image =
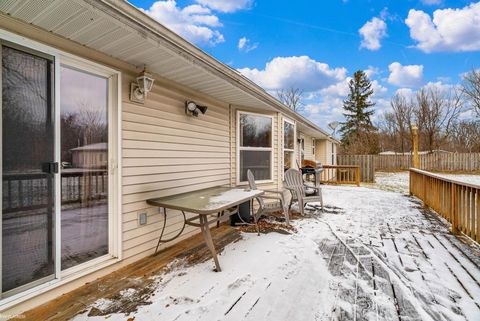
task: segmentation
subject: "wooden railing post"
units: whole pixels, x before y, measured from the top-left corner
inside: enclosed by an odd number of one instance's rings
[[[450,183],[452,187],[451,186],[452,192],[452,221],[451,232],[455,234],[457,234],[460,232],[458,228],[459,218],[459,205],[458,192],[459,192],[458,188],[456,184]]]
[[[358,166],[356,169],[356,180],[357,186],[360,186],[360,179],[361,179],[360,175],[361,175],[360,171],[360,167]]]
[[[409,175],[409,192],[410,196],[413,196],[413,182],[414,178],[412,177],[416,174],[414,172],[410,170]]]

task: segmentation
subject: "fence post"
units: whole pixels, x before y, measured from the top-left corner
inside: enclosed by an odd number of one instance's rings
[[[413,167],[418,169],[419,167],[418,147],[418,127],[415,125],[412,126],[413,136],[413,146],[414,152]]]

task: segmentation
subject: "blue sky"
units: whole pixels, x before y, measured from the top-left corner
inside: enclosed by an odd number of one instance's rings
[[[424,85],[445,88],[460,83],[462,73],[480,67],[480,2],[437,0],[410,0],[392,1],[332,0],[324,1],[302,0],[290,1],[256,0],[182,0],[172,1],[130,0],[132,4],[143,9],[157,20],[186,38],[216,58],[241,72],[272,93],[290,86],[299,87],[305,91],[305,106],[301,112],[324,128],[331,120],[342,120],[341,103],[345,96],[349,77],[357,70],[366,70],[374,84],[377,113],[375,119],[380,120],[383,112],[389,108],[389,98],[398,91],[410,95]]]

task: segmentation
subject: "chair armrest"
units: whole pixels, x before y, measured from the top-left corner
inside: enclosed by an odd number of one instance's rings
[[[262,190],[266,193],[282,194],[284,193],[284,190],[281,191],[272,189],[265,189],[267,190]]]
[[[274,196],[264,195],[260,195],[262,196],[258,196],[264,199],[282,199],[282,196]]]

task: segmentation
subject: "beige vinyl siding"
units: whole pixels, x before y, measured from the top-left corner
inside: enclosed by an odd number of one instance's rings
[[[327,143],[328,141],[324,139],[325,140],[316,140],[316,160],[320,161],[323,164],[328,164],[327,161]]]
[[[315,160],[315,158],[312,152],[312,137],[308,135],[304,134],[305,144],[305,160]]]
[[[316,143],[316,154],[317,160],[318,160],[323,164],[331,165],[335,165],[336,163],[336,155],[338,148],[338,143],[330,141],[330,140],[325,139],[323,140],[317,140]],[[332,163],[332,153],[334,157]]]
[[[122,201],[123,207],[123,250],[124,258],[151,252],[156,246],[164,217],[156,207],[147,206],[146,199],[171,195],[230,183],[230,144],[229,133],[230,129],[228,105],[212,101],[208,101],[170,88],[167,83],[156,83],[143,106],[129,102],[129,83],[134,79],[125,75],[122,86],[123,98],[122,145],[123,167],[122,171],[123,183]],[[183,225],[183,218],[180,212],[167,210],[167,225],[165,231],[165,238],[175,235]],[[186,98],[208,106],[207,113],[196,118],[185,115],[184,105]],[[138,226],[138,215],[142,212],[146,212],[148,216],[147,225]],[[187,227],[179,240],[199,232],[197,228]],[[174,241],[163,245],[172,246]]]
[[[306,134],[301,132],[297,132],[297,140],[296,144],[297,150],[297,160],[299,165],[302,166],[301,161],[301,144],[297,142],[302,136],[304,139],[304,159],[307,160],[315,160],[315,158],[312,152],[312,137]]]

